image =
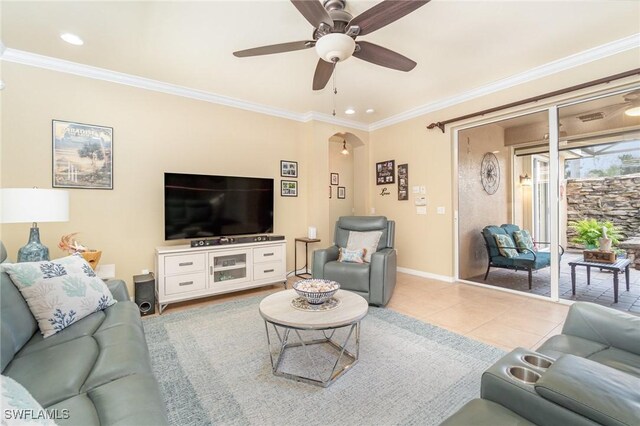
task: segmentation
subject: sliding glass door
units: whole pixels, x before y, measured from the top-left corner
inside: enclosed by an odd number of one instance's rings
[[[640,241],[640,86],[552,107],[546,110],[459,130],[457,134],[457,233],[456,276],[461,280],[546,297],[552,300],[585,300],[640,314],[640,261],[634,260],[634,242]],[[582,263],[586,250],[597,248],[613,253],[611,263],[630,264],[628,291],[626,275],[620,272],[618,295],[614,290],[614,275],[608,267],[587,269]],[[590,223],[599,233],[605,226],[612,247],[588,234],[585,228]]]

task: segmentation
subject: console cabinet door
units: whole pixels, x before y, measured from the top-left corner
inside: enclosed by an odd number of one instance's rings
[[[233,283],[240,283],[252,280],[252,271],[251,267],[252,263],[251,249],[233,250],[209,253],[209,287],[214,288],[221,285],[225,285]]]

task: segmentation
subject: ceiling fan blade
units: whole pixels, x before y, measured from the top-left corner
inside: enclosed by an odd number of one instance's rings
[[[315,41],[297,41],[295,42],[283,43],[253,48],[234,52],[233,55],[237,57],[246,57],[263,55],[287,52],[301,50],[315,46]]]
[[[407,72],[413,69],[417,64],[412,60],[398,53],[378,45],[364,41],[357,41],[360,48],[355,50],[353,56],[371,63],[393,69]]]
[[[428,3],[431,0],[384,0],[352,19],[349,23],[347,27],[356,26],[360,28],[358,35],[365,35],[377,30],[399,19],[421,7]]]
[[[323,23],[330,27],[334,27],[334,22],[320,2],[316,0],[291,0],[292,3],[311,25],[317,28]]]
[[[313,90],[322,90],[326,85],[334,71],[335,63],[331,63],[327,62],[322,59],[319,59],[315,72],[313,80]]]

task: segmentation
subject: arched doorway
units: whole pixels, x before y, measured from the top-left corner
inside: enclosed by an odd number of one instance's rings
[[[356,175],[356,159],[360,154],[364,144],[356,135],[346,132],[340,132],[331,136],[328,141],[329,147],[328,151],[329,159],[329,177],[330,179],[328,193],[329,198],[329,224],[332,228],[340,216],[348,216],[356,214],[357,210],[357,201],[362,195],[357,192],[366,190],[357,184],[358,179]]]

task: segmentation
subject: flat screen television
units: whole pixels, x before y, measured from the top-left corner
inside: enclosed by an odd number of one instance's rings
[[[274,187],[274,178],[264,178],[164,173],[164,196],[165,240],[187,239],[252,234],[273,233]]]

